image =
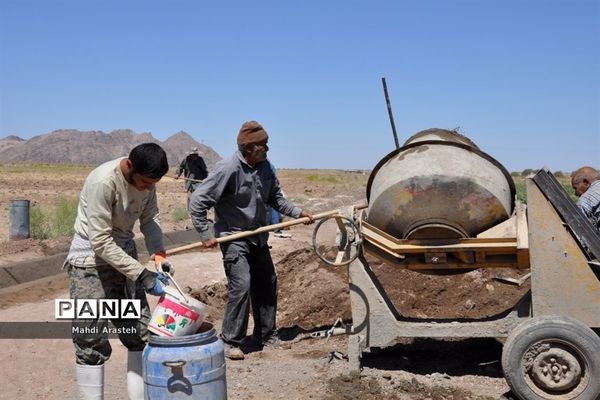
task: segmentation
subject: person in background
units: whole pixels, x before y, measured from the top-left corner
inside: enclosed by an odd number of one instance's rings
[[[111,322],[120,330],[119,339],[128,350],[127,367],[128,398],[135,400],[144,399],[144,383],[142,377],[142,352],[148,339],[147,325],[151,318],[146,293],[158,296],[164,294],[163,284],[167,284],[167,276],[145,268],[138,260],[133,231],[134,224],[138,221],[149,254],[153,256],[156,267],[171,273],[175,272],[166,258],[160,225],[155,184],[168,172],[167,153],[156,143],[144,143],[133,148],[128,156],[107,162],[97,167],[87,176],[80,195],[72,242],[64,265],[69,275],[70,285],[69,290],[71,299],[139,299],[141,303],[141,319],[116,319]],[[75,348],[77,380],[81,399],[103,399],[104,365],[111,355],[112,349],[106,331],[107,319],[74,319],[72,325],[72,338]]]
[[[204,180],[208,175],[207,167],[203,158],[199,155],[198,148],[194,147],[180,164],[176,172],[175,179],[179,179],[182,173],[186,179],[184,186],[187,193],[187,205],[189,209],[190,196],[203,179]]]
[[[600,232],[600,174],[597,169],[587,166],[583,166],[571,174],[571,185],[579,199],[576,203],[583,213]]]
[[[216,238],[258,228],[270,224],[268,208],[272,208],[283,214],[294,218],[308,217],[306,224],[314,222],[313,217],[284,198],[277,179],[267,159],[268,145],[268,134],[257,121],[248,121],[242,125],[237,138],[238,151],[228,159],[219,162],[211,173],[191,196],[189,210],[193,225],[198,232],[205,247],[216,247]],[[225,344],[225,355],[231,359],[244,359],[242,348],[248,342],[246,338],[250,306],[252,306],[254,325],[253,334],[249,341],[255,346],[276,346],[279,342],[276,326],[277,292],[277,277],[267,242],[268,232],[221,244],[225,272],[228,280],[228,300],[224,314],[221,337]],[[211,206],[215,208],[214,235],[207,219],[207,213]]]

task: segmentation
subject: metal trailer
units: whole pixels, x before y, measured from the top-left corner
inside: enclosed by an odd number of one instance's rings
[[[359,369],[363,352],[372,348],[392,347],[400,338],[464,338],[487,337],[503,341],[502,366],[505,377],[514,394],[523,400],[546,399],[600,399],[600,265],[596,262],[600,257],[600,235],[583,216],[551,173],[545,169],[526,181],[528,205],[517,204],[511,218],[476,237],[449,241],[398,239],[368,224],[365,220],[366,211],[345,210],[345,218],[338,218],[338,265],[344,254],[349,264],[349,283],[353,325],[345,328],[337,328],[329,333],[348,333],[348,357],[352,369]],[[366,261],[364,251],[398,267],[435,273],[451,269],[467,271],[475,268],[510,267],[530,271],[531,289],[513,308],[496,317],[479,320],[443,322],[408,319],[398,313]]]

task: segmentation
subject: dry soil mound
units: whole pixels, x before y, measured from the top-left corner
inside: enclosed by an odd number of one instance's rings
[[[390,299],[402,316],[410,318],[455,319],[478,319],[498,314],[512,307],[529,289],[529,283],[519,286],[497,282],[491,277],[499,275],[515,277],[520,275],[519,271],[509,270],[476,270],[468,273],[449,276],[428,275],[381,263],[369,257],[370,266],[381,283]],[[348,285],[348,273],[346,267],[329,267],[319,260],[310,246],[289,253],[276,263],[278,274],[278,328],[298,327],[305,330],[311,330],[332,325],[339,316],[345,321],[351,321],[351,314]],[[224,281],[209,286],[192,290],[192,296],[214,307],[217,311],[215,318],[221,318],[227,299],[226,283]]]

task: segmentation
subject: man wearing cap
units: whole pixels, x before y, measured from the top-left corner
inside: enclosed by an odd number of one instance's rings
[[[269,225],[269,206],[283,214],[294,218],[307,217],[307,224],[314,221],[310,213],[299,208],[284,198],[277,179],[267,159],[268,145],[268,134],[256,120],[243,123],[237,138],[238,150],[228,159],[220,161],[211,173],[191,196],[189,210],[193,225],[199,233],[204,247],[216,247],[216,238]],[[221,337],[226,346],[226,356],[231,359],[244,359],[244,354],[240,348],[246,341],[250,306],[252,306],[254,325],[252,342],[262,347],[276,345],[279,341],[276,329],[277,277],[267,243],[268,232],[221,244],[225,271],[228,281],[228,302],[225,309]],[[206,213],[212,206],[215,210],[214,235],[211,231]]]
[[[175,180],[178,179],[183,172],[186,179],[184,186],[187,193],[187,204],[189,208],[190,197],[193,192],[200,183],[200,182],[206,178],[208,174],[207,167],[203,159],[199,154],[197,147],[194,147],[188,154],[185,159],[181,162],[176,174]]]

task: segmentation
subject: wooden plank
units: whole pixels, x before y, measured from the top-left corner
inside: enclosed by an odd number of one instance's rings
[[[529,247],[528,227],[527,222],[526,210],[526,206],[519,202],[516,206],[516,233],[517,249],[528,249]]]
[[[394,252],[390,250],[387,247],[383,246],[376,242],[373,242],[369,241],[368,244],[382,251],[387,254],[391,255],[393,257],[398,260],[402,260],[406,257],[405,256]]]
[[[476,251],[475,253],[475,257],[476,263],[480,264],[484,264],[486,261],[486,256],[485,252],[481,251]]]
[[[442,270],[461,269],[470,270],[476,268],[514,268],[514,263],[497,263],[475,264],[466,264],[454,263],[441,265],[429,264],[411,264],[410,265],[400,264],[397,266],[399,267],[411,270]]]
[[[426,263],[431,264],[446,264],[447,262],[447,254],[444,252],[426,252],[424,253],[425,261]]]
[[[483,243],[479,244],[475,243],[451,245],[435,246],[420,246],[407,244],[405,245],[397,245],[392,248],[392,250],[402,254],[411,253],[422,253],[426,251],[448,252],[459,251],[475,251],[492,252],[496,254],[510,254],[516,252],[516,242],[510,243],[498,243],[492,246],[490,243]]]
[[[477,235],[477,238],[494,238],[515,237],[516,233],[516,219],[517,217],[515,213],[511,218],[499,224],[494,226],[487,230]]]
[[[474,253],[472,252],[453,252],[450,254],[464,263],[471,264],[473,264],[475,260]]]
[[[422,253],[426,251],[437,251],[441,252],[486,250],[507,253],[515,252],[517,247],[516,238],[485,238],[479,239],[475,238],[467,239],[459,239],[454,243],[449,244],[447,241],[397,240],[392,240],[367,229],[363,229],[363,237],[370,242],[386,248],[391,251],[402,254],[405,253]]]

